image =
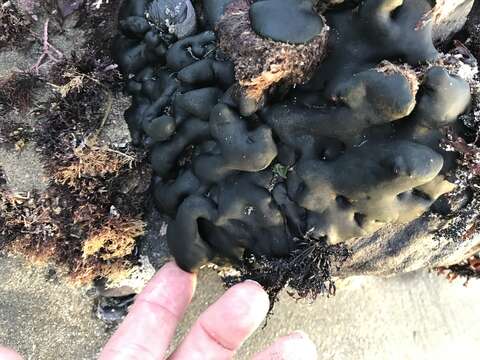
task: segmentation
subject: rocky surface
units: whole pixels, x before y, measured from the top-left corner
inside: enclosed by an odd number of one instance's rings
[[[473,355],[480,340],[474,330],[480,318],[476,305],[480,294],[479,284],[473,281],[466,289],[460,279],[451,285],[442,278],[425,272],[417,272],[387,279],[368,278],[348,284],[338,283],[337,297],[319,299],[313,305],[295,302],[284,293],[265,329],[260,331],[246,344],[237,358],[245,359],[280,335],[296,329],[304,329],[317,343],[321,357],[328,359],[373,359],[386,358],[450,359],[454,356]],[[93,359],[110,334],[111,328],[98,318],[98,302],[106,299],[99,294],[110,297],[124,296],[139,289],[154,269],[148,266],[143,277],[124,279],[117,283],[118,288],[108,289],[73,286],[52,267],[32,267],[19,258],[0,256],[0,344],[14,347],[28,358],[39,359]],[[431,230],[445,225],[445,221],[436,216],[425,216],[411,224],[387,226],[373,236],[350,244],[354,255],[336,275],[343,277],[360,273],[382,275],[459,262],[480,241],[479,237],[457,238],[455,242],[433,236]],[[35,149],[35,144],[31,142],[19,150],[13,143],[0,145],[0,166],[11,190],[22,191],[43,190],[48,184],[44,161]],[[149,258],[144,263],[158,268],[170,258],[166,240],[169,219],[152,210],[145,217],[147,232],[138,245],[138,253]],[[224,291],[221,281],[213,270],[203,269],[200,273],[200,286],[193,305],[179,331],[176,341],[180,339],[194,318]],[[128,108],[130,100],[125,96],[114,96],[111,115],[104,128],[103,139],[106,143],[121,146],[130,141],[130,135],[123,119],[123,112]],[[0,49],[0,77],[8,76],[14,70],[26,70],[33,66],[42,50],[41,42],[35,42],[30,50]],[[67,54],[73,49],[81,53],[79,45],[84,34],[74,26],[74,19],[69,19],[63,32],[52,31],[51,42]],[[473,1],[463,1],[453,9],[455,15],[446,18],[460,25],[463,14]],[[35,125],[37,120],[30,112],[27,116],[11,111],[7,119]],[[229,0],[208,0],[212,22],[216,21],[215,10],[223,6]],[[105,320],[118,320],[124,312],[99,314]],[[42,100],[51,95],[50,91],[34,95],[36,100]],[[34,31],[41,33],[43,24],[40,20],[34,24]],[[441,34],[440,28],[433,25],[434,34]],[[208,69],[214,71],[223,70],[207,64]],[[246,191],[240,183],[238,193]],[[408,95],[403,105],[408,108]],[[278,175],[282,175],[282,168],[277,168]],[[193,109],[186,109],[185,116]],[[475,36],[469,43],[477,41]]]
[[[434,41],[439,42],[447,40],[455,33],[461,30],[465,24],[467,16],[471,11],[475,0],[437,0],[438,12],[434,21],[433,32]]]
[[[456,70],[466,66],[474,74],[477,69],[473,59],[462,53],[443,54],[435,41],[444,40],[458,30],[472,6],[472,1],[436,2],[407,0],[398,2],[380,1],[345,1],[335,11],[315,12],[316,1],[282,2],[267,0],[253,3],[246,0],[224,1],[204,1],[197,9],[207,21],[198,19],[196,33],[181,37],[148,21],[149,13],[165,4],[160,1],[127,1],[122,5],[114,55],[127,82],[125,91],[133,97],[126,118],[134,142],[150,151],[153,171],[153,197],[160,212],[169,217],[167,235],[170,250],[181,267],[192,272],[209,262],[220,263],[264,256],[270,259],[287,258],[304,243],[336,245],[343,244],[353,255],[335,274],[341,277],[362,274],[389,274],[454,263],[464,258],[480,240],[456,229],[447,236],[434,234],[443,229],[455,228],[451,221],[458,209],[476,201],[464,200],[469,190],[462,188],[455,177],[458,156],[442,147],[449,130],[458,137],[467,133],[458,117],[469,112],[475,80]],[[289,38],[279,19],[265,16],[272,8],[283,18],[289,12],[310,25],[299,38]],[[457,188],[458,198],[448,195]],[[463,231],[475,223],[466,221]],[[243,46],[234,44],[240,35]],[[187,8],[190,0],[180,2]],[[319,65],[323,52],[328,54]]]

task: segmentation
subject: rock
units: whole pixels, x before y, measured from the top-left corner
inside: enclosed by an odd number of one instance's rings
[[[156,52],[160,40],[152,37],[155,25],[141,21],[136,10],[122,13],[116,55],[121,73],[129,78],[128,92],[134,99],[125,116],[133,137],[149,149],[154,176],[152,188],[154,200],[161,214],[170,217],[167,234],[170,251],[182,268],[192,271],[210,262],[220,265],[225,261],[242,259],[243,249],[257,255],[286,258],[297,245],[294,239],[311,240],[333,246],[344,242],[353,253],[344,270],[345,275],[369,273],[388,274],[449,262],[465,255],[470,240],[458,245],[457,236],[428,235],[434,230],[440,231],[449,221],[439,221],[432,206],[443,195],[455,188],[448,177],[458,168],[455,159],[440,146],[447,127],[455,126],[471,101],[469,84],[448,71],[452,67],[440,62],[442,55],[432,42],[432,27],[448,17],[459,3],[422,0],[373,0],[344,2],[336,11],[325,11],[325,20],[312,10],[319,3],[308,0],[218,1],[202,1],[204,16],[225,12],[212,31],[205,31],[174,42],[165,52]],[[152,250],[162,239],[157,233],[146,242]],[[274,169],[282,166],[288,169],[280,180]],[[402,64],[391,64],[388,59],[398,59]],[[166,64],[160,70],[155,65],[159,63]],[[459,125],[457,135],[463,135]]]
[[[348,277],[354,275],[369,275],[386,276],[413,271],[427,267],[431,268],[441,266],[453,265],[462,261],[471,255],[472,250],[480,243],[480,236],[476,235],[466,239],[436,236],[432,232],[442,226],[453,226],[435,216],[425,216],[408,224],[398,225],[391,225],[382,229],[371,236],[353,240],[346,243],[352,249],[352,256],[335,275],[342,277]]]
[[[146,13],[149,20],[158,28],[163,31],[176,35],[179,39],[184,38],[194,33],[196,28],[196,16],[194,8],[190,0],[155,0],[150,5]]]
[[[63,18],[67,17],[76,11],[80,9],[83,4],[83,0],[57,0],[57,6]]]
[[[468,16],[472,9],[475,0],[438,0],[433,14],[433,27],[432,34],[434,42],[443,42],[449,40],[453,35],[461,30],[465,24]]]

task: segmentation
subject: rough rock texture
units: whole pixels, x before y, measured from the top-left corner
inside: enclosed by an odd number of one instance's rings
[[[323,14],[332,34],[328,42],[328,55],[306,84],[291,86],[292,82],[272,87],[260,103],[248,104],[238,91],[238,63],[254,66],[254,58],[246,53],[235,53],[232,64],[225,56],[233,53],[222,41],[222,33],[228,25],[229,8],[244,11],[245,1],[203,1],[203,16],[207,23],[199,25],[197,34],[184,38],[166,37],[148,22],[136,27],[151,1],[126,0],[120,13],[121,34],[117,37],[114,52],[121,70],[128,79],[126,90],[134,99],[126,117],[134,141],[150,149],[154,172],[153,195],[161,213],[171,216],[167,236],[170,249],[183,269],[195,270],[209,261],[220,263],[241,259],[245,252],[272,257],[286,256],[304,238],[333,245],[344,242],[353,252],[353,257],[338,274],[371,273],[387,274],[450,261],[474,246],[475,239],[458,244],[450,238],[424,237],[446,224],[438,199],[455,188],[451,175],[456,166],[456,156],[440,147],[447,129],[461,135],[464,130],[457,118],[468,109],[471,100],[469,84],[445,67],[432,39],[433,22],[424,20],[437,10],[428,0],[366,0],[357,5],[351,2]],[[272,35],[284,40],[273,24],[266,24],[257,36]],[[283,11],[290,6],[293,15],[303,16],[294,3],[287,0],[281,7]],[[280,46],[277,61],[283,63],[297,60],[282,55]],[[266,0],[255,4],[269,6],[276,1]],[[309,1],[301,1],[302,5],[319,5]],[[261,13],[249,12],[250,20]],[[227,44],[235,45],[231,35]],[[218,14],[226,10],[224,19]]]
[[[461,30],[465,24],[467,17],[472,9],[475,0],[436,0],[436,6],[437,10],[434,14],[433,25],[433,38],[435,42],[441,42],[447,40],[455,33]]]
[[[342,277],[346,277],[358,274],[363,274],[384,276],[404,272],[409,272],[425,267],[433,268],[444,265],[457,264],[477,251],[480,240],[479,235],[468,238],[439,238],[434,235],[436,230],[443,227],[449,226],[449,222],[434,216],[429,217],[424,216],[408,224],[390,225],[376,232],[373,236],[361,238],[347,243],[352,251],[352,257],[345,262],[341,270],[335,273]]]
[[[243,101],[253,100],[256,104],[264,100],[265,92],[276,86],[281,86],[285,88],[305,82],[322,61],[328,36],[328,28],[325,24],[323,19],[314,12],[310,1],[296,3],[288,2],[266,1],[256,2],[252,4],[250,0],[238,0],[227,6],[225,13],[217,25],[220,48],[234,64],[236,79],[248,98]],[[286,26],[280,24],[285,24],[288,18],[296,15],[296,22],[288,22],[302,26]],[[245,110],[241,107],[239,112],[243,115],[251,115],[252,109]],[[308,26],[308,22],[313,22],[313,26]]]

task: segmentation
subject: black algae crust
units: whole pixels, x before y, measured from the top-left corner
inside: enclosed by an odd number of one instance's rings
[[[237,279],[250,278],[258,280],[275,296],[286,284],[302,298],[335,291],[330,274],[350,255],[346,245],[392,224],[407,223],[435,210],[434,204],[456,188],[451,176],[457,165],[457,155],[442,148],[447,131],[461,137],[466,129],[457,118],[469,109],[471,99],[469,83],[449,71],[432,42],[432,21],[424,21],[433,8],[429,0],[384,1],[374,0],[355,2],[318,14],[319,1],[231,0],[193,1],[194,17],[190,0],[178,0],[178,13],[165,12],[172,2],[159,0],[125,0],[120,8],[119,33],[113,44],[113,53],[126,82],[126,90],[132,97],[132,104],[125,115],[134,142],[148,149],[153,170],[152,195],[159,210],[170,217],[167,236],[170,249],[178,264],[187,271],[196,271],[208,262],[233,264],[241,273]],[[288,25],[280,22],[289,16],[293,19]],[[309,25],[294,34],[300,23]],[[266,16],[273,10],[279,17]]]

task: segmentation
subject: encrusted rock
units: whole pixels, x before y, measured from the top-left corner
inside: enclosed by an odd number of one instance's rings
[[[225,13],[217,25],[219,40],[219,47],[235,65],[235,72],[236,78],[245,91],[247,97],[257,102],[263,98],[265,92],[275,85],[289,86],[302,83],[308,80],[323,59],[328,33],[328,28],[321,17],[313,11],[313,6],[310,0],[298,2],[294,1],[281,2],[269,0],[257,2],[252,5],[250,0],[236,0],[227,6]],[[298,19],[290,26],[286,26],[287,17],[292,15],[292,10]],[[270,13],[276,8],[275,14]]]
[[[123,7],[115,53],[133,99],[126,117],[135,142],[149,148],[154,171],[153,196],[161,213],[170,217],[167,234],[169,246],[178,264],[186,270],[195,271],[207,262],[236,264],[251,259],[290,259],[292,254],[314,253],[322,259],[322,281],[329,279],[330,254],[344,255],[343,246],[350,250],[352,256],[335,274],[342,275],[369,273],[389,274],[452,261],[465,253],[477,241],[469,239],[461,243],[442,235],[462,209],[469,206],[471,199],[455,181],[458,154],[445,150],[446,133],[468,136],[458,117],[469,110],[471,99],[469,84],[450,68],[434,45],[432,32],[437,23],[439,7],[427,0],[383,0],[347,1],[320,15],[316,1],[292,1],[206,0],[198,3],[204,22],[198,24],[197,32],[184,38],[166,37],[154,25],[140,21],[152,1],[127,0]],[[309,25],[293,34],[301,22]],[[292,23],[284,24],[287,14],[292,15]],[[270,10],[279,15],[267,18]]]

